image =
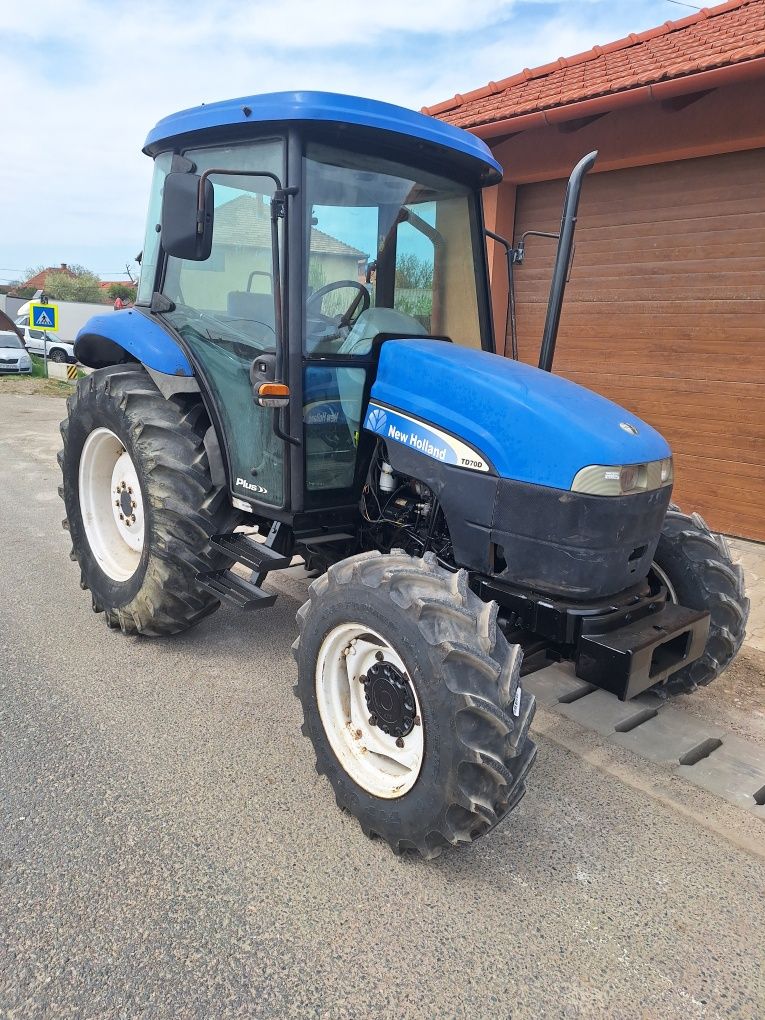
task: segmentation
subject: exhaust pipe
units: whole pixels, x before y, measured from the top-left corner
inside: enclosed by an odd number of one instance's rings
[[[580,193],[584,176],[593,166],[599,153],[595,150],[582,158],[572,171],[568,183],[563,208],[560,232],[550,292],[538,366],[542,370],[550,372],[552,368],[565,288],[570,264]]]

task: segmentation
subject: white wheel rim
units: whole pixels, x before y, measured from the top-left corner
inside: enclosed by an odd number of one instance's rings
[[[657,563],[653,561],[652,566],[652,570],[658,577],[661,582],[667,589],[669,601],[674,604],[678,604],[677,596],[673,585],[667,575]]]
[[[334,628],[325,638],[319,651],[315,677],[318,708],[325,733],[340,764],[353,781],[372,795],[385,799],[395,799],[404,796],[414,785],[420,773],[424,756],[424,725],[415,687],[401,658],[386,640],[366,626],[355,623],[347,623]],[[398,746],[397,739],[370,722],[370,712],[366,702],[364,684],[360,680],[375,663],[379,652],[405,676],[414,695],[415,709],[415,724],[410,732],[399,740],[404,746]]]
[[[121,582],[128,580],[137,570],[143,549],[145,533],[144,503],[138,476],[133,462],[119,438],[107,428],[98,428],[89,435],[82,449],[79,468],[79,500],[82,519],[89,546],[100,568],[112,579]]]

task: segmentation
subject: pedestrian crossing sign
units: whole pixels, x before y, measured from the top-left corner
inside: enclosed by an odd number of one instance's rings
[[[30,327],[36,329],[56,331],[58,327],[58,305],[37,303],[31,303],[29,312],[30,316]]]

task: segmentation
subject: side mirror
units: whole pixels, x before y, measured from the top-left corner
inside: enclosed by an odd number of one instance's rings
[[[213,227],[213,186],[208,177],[204,179],[200,202],[200,177],[191,173],[170,172],[164,181],[161,220],[161,242],[164,249],[169,255],[192,261],[206,261],[211,254]]]

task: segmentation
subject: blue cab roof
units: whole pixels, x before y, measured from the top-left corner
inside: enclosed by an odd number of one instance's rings
[[[160,120],[147,136],[143,151],[150,155],[155,155],[178,137],[226,126],[272,122],[306,121],[339,123],[382,130],[451,149],[476,161],[478,171],[488,171],[494,184],[502,177],[502,168],[483,141],[468,132],[412,110],[386,103],[354,96],[314,91],[290,91],[238,98],[199,106],[175,113]]]

